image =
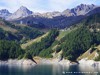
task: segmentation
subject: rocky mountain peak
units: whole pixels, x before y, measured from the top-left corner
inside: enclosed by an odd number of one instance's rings
[[[69,16],[75,16],[84,15],[88,13],[90,11],[96,8],[97,6],[93,4],[89,5],[83,4],[81,4],[79,5],[74,8],[70,9],[66,9],[66,10],[62,12],[62,15]]]
[[[27,8],[25,6],[21,6],[21,7],[8,18],[8,20],[11,19],[16,19],[26,17],[32,14],[32,11],[31,11]]]
[[[93,4],[89,5],[84,4],[80,4],[80,5],[73,9],[71,9],[75,11],[73,12],[77,14],[75,15],[84,15],[95,8],[97,7]]]
[[[0,11],[0,15],[1,13],[10,14],[10,12],[6,9],[1,9]]]
[[[92,9],[96,7],[94,4],[88,5],[84,4],[81,4],[75,8],[78,9],[78,8],[82,10],[87,9]]]
[[[30,11],[27,7],[23,6],[22,6],[17,10],[24,11]]]
[[[6,9],[1,9],[0,12],[0,17],[5,18],[9,16],[10,15],[12,14]]]
[[[23,16],[27,16],[33,13],[31,12],[33,11],[31,11],[27,8],[25,6],[21,6],[15,13],[16,13]]]

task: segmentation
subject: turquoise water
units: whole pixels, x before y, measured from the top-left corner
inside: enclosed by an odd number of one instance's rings
[[[0,75],[100,75],[100,71],[99,67],[95,67],[80,65],[82,66],[78,65],[67,66],[57,65],[37,65],[33,67],[25,67],[11,66],[4,65],[0,66]]]

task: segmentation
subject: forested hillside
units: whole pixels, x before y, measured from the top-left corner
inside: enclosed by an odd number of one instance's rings
[[[75,60],[83,53],[88,50],[91,46],[100,44],[100,30],[99,32],[100,26],[99,28],[100,24],[100,16],[99,18],[100,14],[96,14],[94,15],[89,17],[82,21],[80,27],[79,27],[74,31],[73,31],[64,37],[61,41],[62,43],[63,41],[62,48],[63,52],[63,56],[68,59],[73,61],[74,60]]]
[[[22,58],[24,54],[24,50],[22,50],[19,44],[19,43],[13,41],[1,40],[0,41],[0,60],[6,60],[10,58],[14,59],[17,58]]]
[[[49,31],[43,36],[41,36],[43,33],[36,29],[26,26],[15,25],[6,21],[2,21],[6,24],[2,24],[8,26],[13,29],[15,30],[15,32],[7,31],[3,28],[0,29],[0,40],[2,44],[0,44],[1,45],[0,54],[1,58],[0,59],[18,58],[28,58],[32,59],[32,57],[39,56],[45,58],[52,58],[56,57],[53,55],[56,54],[60,52],[62,52],[60,56],[60,58],[63,58],[68,59],[72,61],[76,61],[78,57],[84,53],[89,49],[92,47],[96,46],[100,44],[100,14],[94,14],[96,15],[92,15],[86,18],[82,21],[79,23],[74,25],[69,28],[68,28],[61,30],[57,29],[53,29]],[[22,49],[20,46],[20,45],[24,43],[27,42],[26,44],[27,45],[26,47]],[[28,44],[27,40],[33,40],[28,46],[27,43]],[[3,47],[3,44],[8,46]],[[34,41],[35,40],[35,37],[37,41]],[[37,37],[39,38],[38,40],[36,37]],[[7,55],[5,58],[5,54]],[[40,38],[39,37],[40,35]],[[13,53],[15,54],[12,54]],[[99,60],[99,57],[98,58]]]
[[[55,40],[59,33],[59,31],[55,29],[54,29],[50,31],[46,37],[42,38],[40,42],[33,43],[33,44],[26,49],[34,56],[38,56],[39,54],[39,56],[48,57],[53,57],[49,54],[53,51],[50,49],[48,49],[52,44]]]

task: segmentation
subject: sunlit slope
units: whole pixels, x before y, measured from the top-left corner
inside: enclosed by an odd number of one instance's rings
[[[93,60],[99,55],[97,51],[98,50],[100,50],[100,45],[98,45],[98,47],[97,45],[93,51],[92,52],[92,48],[91,48],[84,53],[80,56],[79,56],[77,60],[85,59],[89,60]]]
[[[13,32],[14,33],[18,31],[16,29],[11,27],[7,25],[6,21],[5,21],[1,19],[0,20],[0,28],[4,29],[2,30]]]
[[[41,39],[48,35],[48,31],[47,33],[41,36],[36,38],[36,39],[31,40],[26,43],[21,45],[22,48],[24,49],[29,46],[35,42],[37,42],[41,41]]]

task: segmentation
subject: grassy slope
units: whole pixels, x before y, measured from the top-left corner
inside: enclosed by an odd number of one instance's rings
[[[78,60],[85,59],[90,59],[88,60],[93,59],[94,55],[95,57],[96,51],[96,50],[91,53],[90,54],[90,49],[88,50],[80,56],[79,56]]]
[[[59,35],[57,39],[59,40],[69,33],[71,30],[66,30],[64,31],[60,31]]]
[[[96,50],[91,53],[90,52],[91,48],[84,53],[80,56],[79,56],[77,60],[85,59],[85,58],[89,60],[93,60],[96,56],[98,53],[97,54],[97,49],[100,50],[100,45],[96,47]]]
[[[1,28],[6,31],[9,31],[15,33],[17,32],[17,30],[13,28],[6,26],[4,26],[0,25],[0,29]]]
[[[59,34],[57,38],[57,40],[60,40],[66,35],[72,31],[78,28],[76,27],[71,29],[69,28],[66,30],[60,30]]]
[[[35,39],[31,40],[26,43],[21,45],[22,48],[24,49],[29,46],[35,42],[37,42],[41,41],[41,39],[48,35],[48,31],[47,33]]]
[[[6,31],[9,31],[14,33],[18,31],[17,30],[6,25],[4,21],[0,19],[0,28],[1,28]]]

